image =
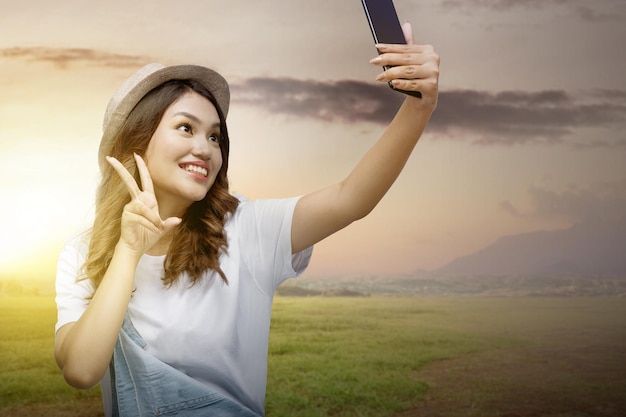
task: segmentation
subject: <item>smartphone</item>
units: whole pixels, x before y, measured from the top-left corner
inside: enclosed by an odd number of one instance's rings
[[[407,44],[392,0],[361,0],[375,43],[396,44]],[[393,89],[400,92],[420,98],[422,97],[421,93],[417,91],[407,91],[396,88],[389,82],[389,86]],[[389,67],[384,66],[386,71]]]

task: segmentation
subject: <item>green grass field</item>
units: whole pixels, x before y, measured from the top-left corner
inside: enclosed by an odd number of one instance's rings
[[[267,417],[298,416],[394,416],[410,410],[432,391],[422,377],[422,370],[439,363],[480,355],[488,358],[491,352],[515,352],[538,343],[553,334],[580,334],[580,330],[594,329],[602,334],[617,335],[619,344],[626,341],[626,304],[623,299],[599,298],[578,299],[558,298],[429,298],[411,297],[309,298],[276,297],[270,339],[269,371],[266,407]],[[56,318],[54,302],[51,297],[0,298],[0,416],[101,416],[99,390],[78,391],[66,386],[53,359],[53,329]],[[482,388],[486,400],[499,391],[488,386]],[[591,390],[581,385],[581,392]]]
[[[99,388],[86,391],[78,391],[71,388],[64,383],[53,356],[54,328],[56,321],[56,310],[53,297],[2,297],[0,301],[0,331],[2,335],[0,342],[0,416],[12,415],[2,411],[12,406],[26,405],[36,403],[72,405],[86,399],[99,397]]]

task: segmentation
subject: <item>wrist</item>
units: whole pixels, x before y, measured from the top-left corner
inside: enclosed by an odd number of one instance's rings
[[[429,118],[435,110],[437,106],[437,100],[432,100],[428,97],[416,98],[418,97],[407,96],[405,100],[406,105],[408,105],[411,109],[420,111],[422,113],[428,118]]]
[[[142,256],[143,256],[143,252],[134,249],[130,247],[121,240],[116,244],[114,251],[114,257],[118,257],[124,260],[137,264]]]

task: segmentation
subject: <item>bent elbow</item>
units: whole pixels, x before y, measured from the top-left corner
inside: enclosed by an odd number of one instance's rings
[[[377,205],[370,205],[366,206],[365,205],[358,207],[358,208],[353,214],[352,222],[353,221],[357,221],[362,219],[369,215],[374,209]]]
[[[96,372],[90,372],[84,369],[68,369],[66,368],[62,370],[63,377],[67,384],[74,388],[81,389],[88,389],[92,388],[99,383],[104,375]]]

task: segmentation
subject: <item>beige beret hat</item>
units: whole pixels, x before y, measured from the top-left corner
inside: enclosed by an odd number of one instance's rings
[[[113,141],[130,113],[141,99],[152,90],[165,82],[176,79],[193,79],[199,81],[214,95],[225,118],[228,112],[230,99],[230,92],[226,80],[218,73],[208,68],[197,65],[186,65],[166,66],[156,63],[152,63],[141,68],[129,78],[119,87],[110,100],[106,109],[103,122],[103,134],[100,144],[98,158],[101,171],[107,163],[105,158],[110,150]]]

